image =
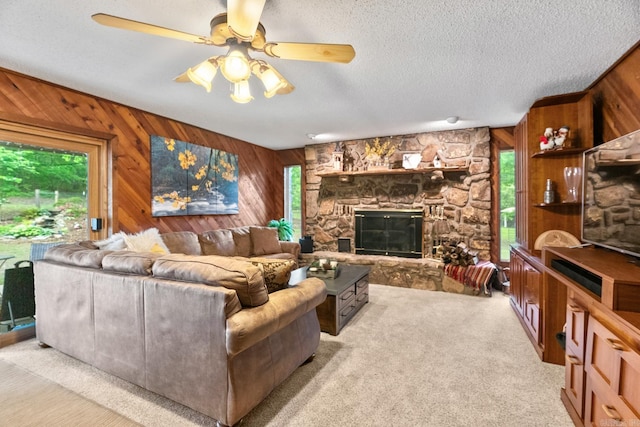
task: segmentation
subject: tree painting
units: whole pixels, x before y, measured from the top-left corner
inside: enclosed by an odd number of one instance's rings
[[[238,214],[238,155],[177,140],[153,135],[151,141],[152,197],[152,216],[200,215],[215,214]]]

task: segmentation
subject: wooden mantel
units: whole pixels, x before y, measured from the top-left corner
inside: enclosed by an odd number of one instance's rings
[[[410,169],[384,169],[376,170],[354,171],[337,171],[321,172],[317,173],[317,176],[325,178],[326,177],[357,176],[388,175],[398,175],[421,174],[427,174],[440,171],[444,173],[467,173],[469,169],[468,167],[447,167],[443,168],[432,168]]]

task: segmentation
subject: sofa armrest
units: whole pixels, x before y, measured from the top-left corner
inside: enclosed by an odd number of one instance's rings
[[[293,286],[270,294],[268,302],[259,307],[245,308],[227,319],[226,343],[228,356],[234,356],[283,328],[296,319],[313,310],[326,299],[326,287],[323,281],[317,278],[308,278]]]
[[[301,247],[299,243],[298,242],[284,241],[279,241],[281,249],[283,253],[289,253],[293,254],[296,260],[299,258],[300,250],[301,252]]]

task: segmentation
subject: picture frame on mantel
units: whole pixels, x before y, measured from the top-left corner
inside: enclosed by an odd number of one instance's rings
[[[235,214],[239,213],[238,204],[238,155],[215,149],[161,136],[152,135],[150,139],[151,157],[151,212],[153,217],[195,215]]]

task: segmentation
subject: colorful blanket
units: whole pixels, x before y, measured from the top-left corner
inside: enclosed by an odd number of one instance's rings
[[[459,266],[448,264],[445,265],[444,270],[445,274],[453,279],[458,281],[469,287],[473,288],[475,292],[480,293],[482,290],[486,296],[491,294],[491,280],[494,274],[497,270],[496,266],[492,263],[488,261],[480,261],[478,264],[469,266]]]

